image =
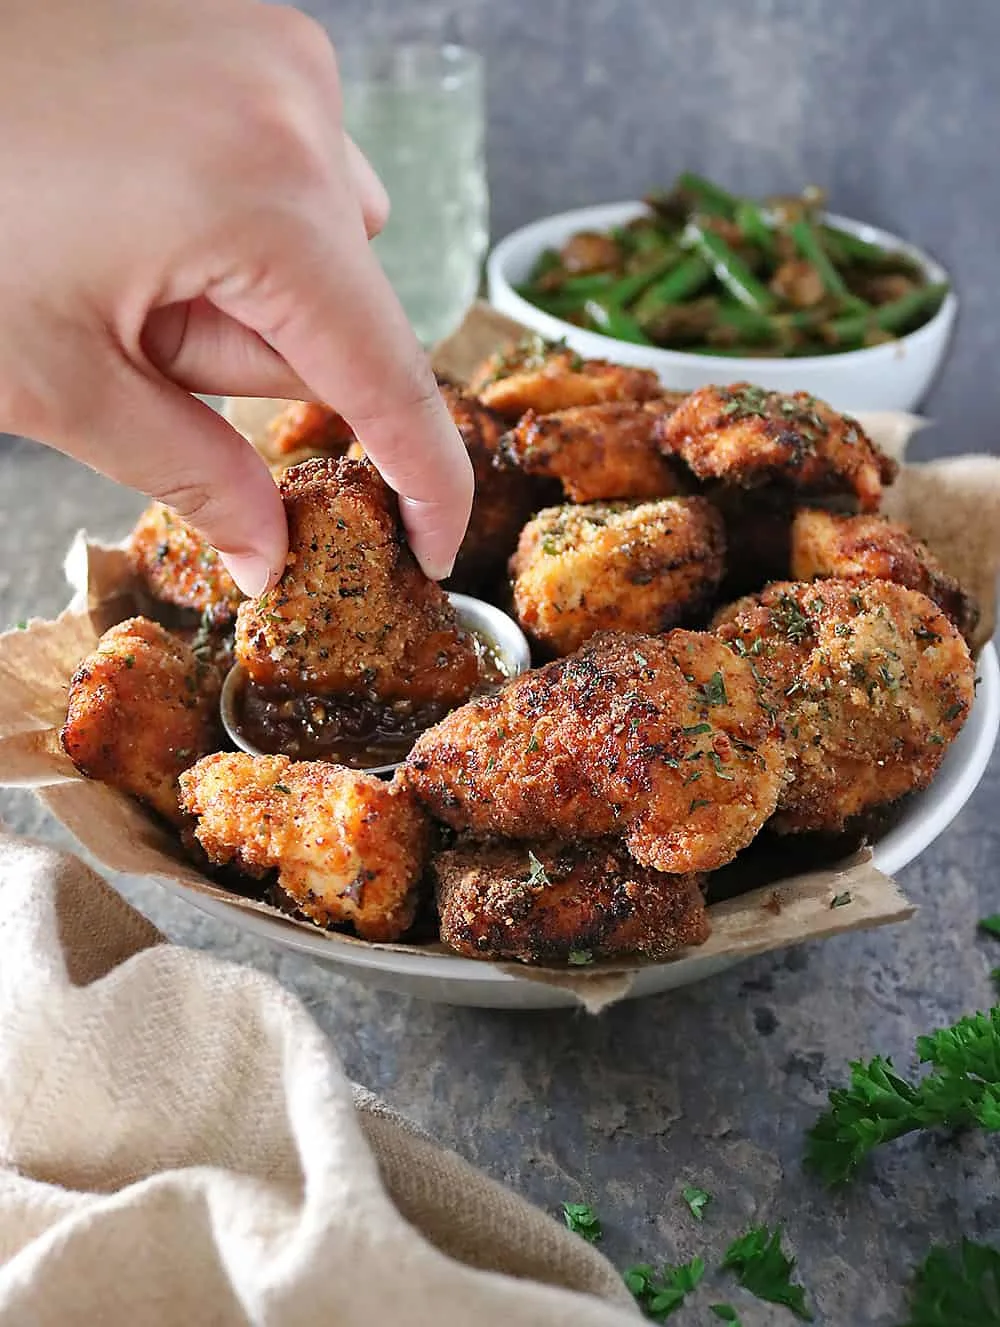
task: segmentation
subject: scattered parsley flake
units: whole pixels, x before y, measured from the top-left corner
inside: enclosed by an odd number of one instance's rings
[[[638,651],[634,651],[634,657],[637,663],[644,668],[648,668],[649,662],[645,656]]]
[[[689,814],[692,814],[696,811],[711,804],[709,799],[697,798],[691,801],[689,808]]]
[[[950,722],[957,718],[962,713],[965,708],[964,702],[956,701],[947,708],[944,713],[943,718],[945,722]]]
[[[682,728],[683,734],[687,736],[693,736],[705,734],[712,731],[712,725],[706,722]]]
[[[644,1264],[628,1268],[623,1273],[623,1280],[647,1318],[662,1323],[683,1304],[686,1296],[697,1288],[704,1276],[705,1264],[699,1256],[687,1263],[675,1266],[666,1265],[658,1277],[652,1266]]]
[[[712,750],[709,754],[709,759],[713,765],[717,777],[725,781],[732,781],[734,776],[732,774],[725,772],[721,755],[716,751]]]
[[[723,1260],[722,1268],[734,1270],[741,1285],[757,1298],[766,1302],[785,1305],[802,1320],[811,1321],[813,1316],[806,1306],[804,1287],[791,1282],[796,1260],[787,1256],[781,1247],[782,1227],[778,1225],[772,1233],[766,1225],[754,1226],[730,1245]]]
[[[928,739],[930,744],[941,746],[945,744],[945,740],[942,734],[938,733],[931,733]]]
[[[710,1311],[718,1318],[724,1321],[735,1325],[735,1327],[741,1327],[741,1321],[735,1309],[731,1304],[725,1303],[718,1303],[709,1305]]]
[[[723,675],[720,671],[715,671],[708,682],[701,689],[701,695],[705,703],[709,706],[727,705],[728,701]]]
[[[682,1191],[682,1197],[695,1220],[702,1221],[704,1217],[704,1209],[711,1200],[711,1195],[706,1191],[695,1186],[686,1186]]]
[[[977,925],[977,929],[996,938],[1000,939],[1000,913],[989,915],[979,920]]]
[[[835,623],[834,632],[837,637],[849,637],[853,635],[853,630],[849,624],[843,622]]]
[[[562,1203],[562,1212],[567,1228],[574,1233],[579,1235],[588,1242],[595,1243],[600,1240],[603,1234],[602,1226],[598,1216],[588,1204],[576,1203]]]
[[[786,638],[794,643],[800,643],[811,632],[811,624],[792,594],[784,593],[779,598],[778,604],[770,610],[771,618],[774,624],[782,631]]]
[[[554,556],[559,554],[560,550],[560,545],[553,535],[546,535],[542,541],[542,551],[547,555]]]
[[[592,951],[588,949],[571,949],[568,954],[568,962],[570,966],[585,966],[590,964],[595,960]]]
[[[545,868],[541,861],[537,858],[533,852],[529,850],[528,857],[530,872],[527,883],[532,886],[539,885],[550,885],[551,881],[549,879]]]
[[[830,905],[831,909],[839,908],[847,905],[852,902],[852,897],[850,891],[846,891],[834,895]]]
[[[279,782],[272,785],[273,790],[285,794],[290,794],[291,790],[288,786]]]
[[[15,625],[15,629],[19,631],[23,631],[27,629],[28,624],[26,619],[20,619]]]
[[[124,662],[126,669],[130,669],[134,668],[136,661],[134,654],[128,654],[124,656]]]
[[[526,750],[527,753],[534,753],[540,750],[540,745],[536,737],[533,734],[527,745]]]

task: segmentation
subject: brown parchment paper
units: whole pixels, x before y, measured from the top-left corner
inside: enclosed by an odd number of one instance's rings
[[[46,805],[104,867],[112,871],[153,876],[240,909],[267,914],[285,927],[305,930],[334,946],[370,944],[342,934],[331,936],[256,899],[235,894],[207,878],[184,855],[173,833],[123,794],[81,776],[61,750],[57,734],[64,717],[68,678],[105,629],[142,608],[122,549],[90,543],[81,534],[66,557],[66,573],[73,593],[70,605],[55,621],[36,621],[0,637],[0,785],[32,786]],[[866,851],[837,865],[781,879],[710,907],[713,933],[705,945],[680,953],[673,961],[690,970],[690,979],[717,969],[723,962],[809,940],[904,920],[915,912],[894,882],[874,868]],[[978,594],[985,614],[978,643],[992,636],[1000,552],[1000,459],[970,456],[922,465],[904,465],[886,508],[924,537],[947,567]],[[437,349],[433,364],[441,375],[462,383],[480,359],[525,329],[483,305],[474,306],[460,329]],[[500,964],[499,969],[573,993],[592,1012],[626,996],[638,965],[603,963],[581,972]],[[885,448],[901,459],[908,439],[922,422],[911,415],[860,415],[863,424]],[[255,399],[228,403],[226,416],[250,438],[258,437],[283,401]],[[448,953],[441,944],[375,946],[415,954]],[[832,908],[833,897],[849,893],[848,905]]]

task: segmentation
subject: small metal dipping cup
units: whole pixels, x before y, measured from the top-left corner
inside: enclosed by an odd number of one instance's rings
[[[530,648],[524,635],[517,623],[503,611],[488,603],[466,595],[450,593],[448,597],[463,628],[486,642],[492,649],[502,671],[511,679],[527,671],[531,668]],[[238,699],[247,679],[241,665],[237,664],[227,674],[221,691],[220,714],[225,731],[236,747],[250,755],[283,754],[279,752],[266,752],[249,741],[239,728]],[[359,772],[390,777],[403,761],[368,767]]]

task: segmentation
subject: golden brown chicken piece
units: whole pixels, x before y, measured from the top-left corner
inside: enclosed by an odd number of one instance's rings
[[[532,513],[545,503],[549,495],[549,486],[522,473],[496,467],[499,439],[506,426],[501,417],[474,398],[446,384],[441,384],[441,393],[467,448],[475,473],[475,495],[469,526],[458,555],[453,573],[446,583],[449,588],[460,592],[476,594],[489,589],[504,573],[508,559],[516,546],[519,532]]]
[[[510,566],[516,617],[526,632],[549,655],[568,655],[602,629],[654,635],[700,614],[714,594],[723,573],[725,547],[722,520],[715,508],[701,497],[662,500],[634,506],[622,503],[556,507],[543,510],[525,527]]]
[[[947,573],[928,548],[903,526],[878,515],[837,515],[821,509],[799,509],[794,518],[791,540],[791,571],[794,579],[804,581],[830,577],[853,581],[887,580],[919,591],[935,602],[968,641],[975,630],[979,617],[978,606],[954,578]]]
[[[640,401],[659,396],[662,391],[657,374],[653,371],[616,365],[604,360],[585,360],[562,344],[551,345],[538,336],[528,336],[509,349],[489,357],[475,373],[468,387],[470,393],[512,422],[529,409],[541,415],[574,407],[614,401]]]
[[[181,778],[181,805],[188,814],[199,819],[194,833],[213,864],[235,863],[250,875],[261,876],[276,867],[280,886],[305,916],[325,927],[349,923],[363,939],[382,942],[398,940],[413,922],[428,846],[428,822],[410,794],[393,783],[323,762],[294,762],[283,756],[259,756],[219,752],[200,761]]]
[[[139,617],[119,624],[103,634],[93,653],[80,663],[70,682],[67,716],[60,735],[64,751],[83,773],[137,798],[174,823],[183,821],[178,809],[178,775],[219,743],[218,718],[219,675],[215,669],[199,660],[188,647],[155,622]]]
[[[394,495],[368,461],[313,459],[286,471],[279,484],[289,523],[289,560],[275,589],[241,606],[236,631],[236,657],[254,683],[313,693],[356,695],[379,701],[402,699],[418,702],[461,703],[473,690],[480,675],[474,640],[461,629],[443,589],[424,575],[406,544]]]
[[[804,392],[784,394],[741,383],[726,387],[708,386],[694,391],[680,407],[658,424],[660,446],[666,455],[683,460],[699,479],[750,488],[773,482],[800,493],[843,495],[855,498],[861,510],[870,511],[878,508],[883,484],[891,482],[897,467],[869,439],[858,423]]]
[[[339,414],[327,405],[313,402],[291,402],[270,422],[260,449],[268,461],[285,466],[318,456],[327,455],[339,456],[344,454],[354,439],[353,430]]]
[[[127,541],[126,550],[132,570],[153,598],[161,602],[196,612],[215,625],[223,625],[233,620],[243,596],[225,568],[217,551],[190,525],[164,505],[154,501],[142,514]]]
[[[851,817],[894,802],[903,795],[927,786],[969,713],[974,691],[974,668],[966,643],[941,611],[921,593],[881,580],[864,585],[831,579],[820,583],[775,583],[762,594],[732,606],[717,629],[720,638],[751,664],[768,685],[769,699],[784,728],[791,775],[772,826],[782,832],[839,831]]]
[[[675,409],[673,398],[663,397],[644,403],[626,402],[578,406],[541,416],[529,409],[515,426],[499,440],[500,465],[560,481],[567,498],[577,504],[599,500],[673,496],[684,489],[679,469],[660,454],[656,436],[658,419]]]
[[[778,733],[758,698],[759,687],[748,661],[738,659],[710,635],[677,630],[661,638],[607,634],[595,638],[574,655],[514,679],[494,695],[473,701],[451,714],[419,738],[405,766],[405,777],[431,812],[451,826],[477,835],[541,841],[551,836],[569,841],[621,835],[638,863],[671,873],[711,870],[725,863],[749,843],[776,806],[786,762]]]
[[[667,875],[637,865],[618,840],[601,840],[572,845],[551,842],[530,845],[467,840],[433,860],[443,942],[462,955],[489,959],[584,964],[595,958],[637,955],[661,960],[683,946],[703,944],[711,931],[702,895],[702,875]]]

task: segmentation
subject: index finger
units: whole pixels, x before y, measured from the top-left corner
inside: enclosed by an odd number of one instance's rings
[[[429,362],[367,241],[360,211],[351,199],[335,202],[341,213],[322,233],[310,226],[305,234],[277,236],[255,269],[261,275],[237,296],[223,290],[212,293],[213,302],[264,337],[318,398],[333,406],[351,425],[379,472],[400,497],[401,514],[415,555],[428,575],[439,579],[450,573],[470,517],[474,483],[468,453],[439,393]]]

